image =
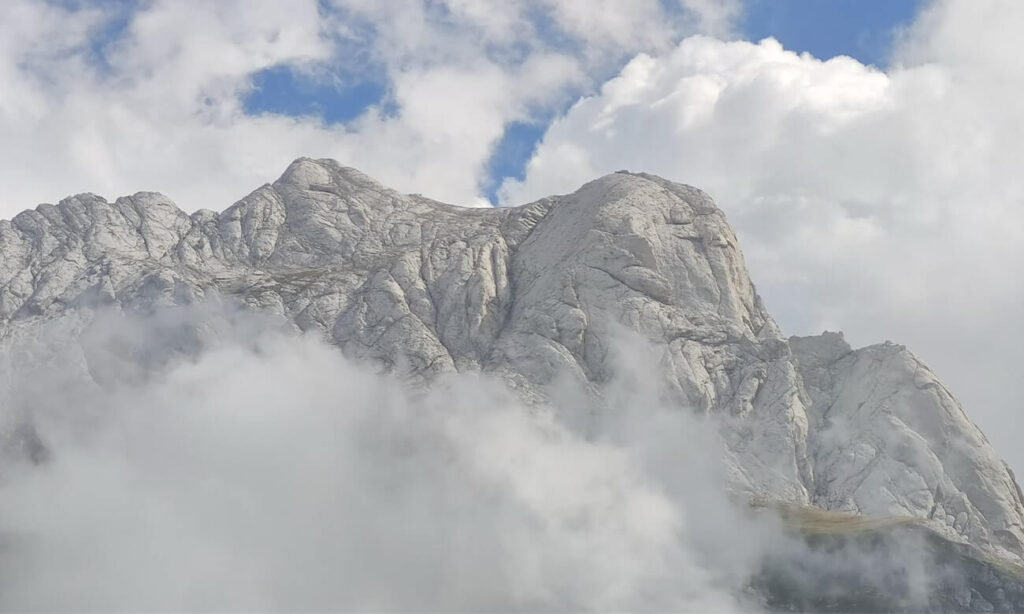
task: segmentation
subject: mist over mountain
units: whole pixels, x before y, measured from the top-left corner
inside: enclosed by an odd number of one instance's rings
[[[283,174],[223,211],[186,214],[160,194],[142,193],[110,202],[87,193],[0,222],[0,332],[5,470],[0,478],[1,602],[8,608],[239,608],[619,610],[881,609],[1024,610],[1024,503],[1014,476],[950,391],[908,348],[889,343],[853,350],[838,333],[786,339],[756,294],[733,231],[708,194],[649,174],[619,172],[596,179],[575,192],[512,208],[468,209],[399,193],[331,160],[297,159]]]

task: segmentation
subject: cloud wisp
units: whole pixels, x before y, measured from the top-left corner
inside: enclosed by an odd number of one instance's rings
[[[55,325],[46,342],[22,343],[4,381],[7,452],[30,431],[46,452],[41,462],[10,461],[0,481],[4,608],[125,609],[160,607],[192,609],[507,610],[731,610],[739,607],[736,596],[762,545],[750,519],[730,503],[716,473],[712,426],[678,409],[661,406],[644,373],[632,372],[602,410],[579,391],[570,407],[526,406],[498,383],[477,375],[454,375],[424,390],[349,362],[335,349],[314,338],[263,330],[265,323],[218,310],[187,308],[137,318],[110,314],[83,328],[81,352],[67,350],[69,324]],[[623,356],[623,366],[645,360],[638,356]]]
[[[299,334],[281,321],[211,303],[126,314],[115,311],[60,319],[9,345],[2,371],[0,449],[6,459],[0,481],[0,603],[3,609],[102,610],[199,609],[394,611],[751,611],[765,606],[766,593],[785,599],[819,599],[834,582],[858,582],[891,603],[922,603],[939,579],[918,536],[894,537],[882,550],[849,548],[817,552],[791,536],[773,515],[751,511],[744,495],[726,492],[720,441],[714,421],[672,404],[656,374],[663,352],[624,332],[615,347],[611,379],[597,392],[562,383],[551,389],[549,403],[526,404],[500,382],[481,374],[451,374],[426,386],[352,362],[318,338]]]

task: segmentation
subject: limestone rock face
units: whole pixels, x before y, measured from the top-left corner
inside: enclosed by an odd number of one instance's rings
[[[958,535],[975,544],[1020,553],[1024,537],[1021,522],[1024,513],[1019,490],[1013,476],[949,390],[906,347],[888,343],[852,351],[839,334],[829,333],[816,337],[796,337],[789,339],[806,390],[813,401],[808,413],[811,426],[808,448],[818,478],[811,494],[812,503],[820,507],[873,515],[898,515],[932,519],[932,527],[955,539]]]
[[[612,348],[623,328],[663,346],[662,375],[673,403],[719,417],[728,449],[727,467],[733,489],[791,502],[866,513],[901,514],[926,518],[945,531],[1020,556],[1024,542],[1024,509],[1013,477],[951,395],[909,352],[897,346],[879,346],[853,352],[836,336],[784,339],[751,284],[734,233],[709,197],[697,189],[646,175],[620,172],[597,179],[570,195],[551,197],[513,209],[466,209],[387,189],[361,173],[328,160],[299,159],[273,184],[264,185],[221,213],[204,210],[188,215],[159,194],[143,193],[109,202],[86,193],[0,221],[0,344],[10,344],[59,315],[70,316],[82,334],[101,306],[140,311],[155,305],[186,305],[214,297],[231,297],[249,308],[281,315],[301,330],[318,332],[348,355],[425,380],[448,371],[479,371],[499,375],[529,398],[543,398],[547,386],[566,374],[597,388],[610,377]],[[98,358],[81,357],[94,376],[102,371]]]

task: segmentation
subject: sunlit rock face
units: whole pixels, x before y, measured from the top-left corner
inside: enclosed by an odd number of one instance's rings
[[[839,334],[827,333],[817,337],[796,337],[789,339],[805,389],[812,400],[809,418],[811,425],[808,448],[817,475],[810,501],[819,507],[873,515],[897,515],[931,519],[931,526],[952,539],[965,538],[973,544],[1021,553],[1022,517],[1021,495],[1013,476],[949,390],[904,346],[888,343],[852,351]]]
[[[923,519],[952,539],[964,539],[999,554],[1022,555],[1024,510],[1014,478],[952,396],[926,367],[901,346],[883,345],[852,351],[837,334],[787,340],[765,309],[749,279],[737,241],[721,210],[700,190],[652,176],[620,172],[597,179],[573,193],[503,210],[462,208],[387,189],[361,173],[328,160],[299,159],[276,182],[263,186],[219,214],[207,209],[188,215],[160,194],[142,193],[110,202],[86,193],[0,221],[0,336],[10,345],[60,314],[73,316],[72,334],[88,334],[91,317],[109,307],[130,311],[226,298],[252,309],[283,316],[297,328],[322,335],[348,356],[402,372],[422,382],[451,371],[498,374],[527,399],[542,399],[566,377],[598,391],[614,369],[610,351],[624,328],[662,348],[663,393],[680,407],[717,417],[722,427],[730,489],[763,497],[865,514],[908,515]],[[81,361],[94,377],[103,379],[106,362],[84,352]],[[203,344],[203,332],[171,335],[177,345]],[[144,368],[151,355],[133,361]]]

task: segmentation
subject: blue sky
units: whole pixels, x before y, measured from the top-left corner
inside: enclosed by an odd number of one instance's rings
[[[864,63],[882,67],[886,65],[894,31],[912,21],[922,4],[920,0],[748,0],[741,28],[745,37],[755,40],[771,36],[781,41],[786,48],[800,52],[808,52],[818,58],[829,58],[838,55],[848,55]]]
[[[847,54],[866,64],[885,67],[896,31],[912,22],[922,4],[922,0],[747,0],[739,23],[740,35],[752,42],[773,36],[788,49],[824,59]],[[253,79],[253,89],[243,102],[243,109],[249,114],[272,113],[294,116],[316,116],[329,125],[353,120],[372,105],[382,105],[386,114],[391,110],[387,80],[383,75],[364,70],[357,74],[338,73],[325,80],[323,74],[305,75],[287,64],[261,70]],[[543,137],[553,112],[529,121],[515,121],[507,125],[487,164],[483,190],[492,203],[497,201],[497,190],[505,178],[522,179],[526,163],[537,144]]]

